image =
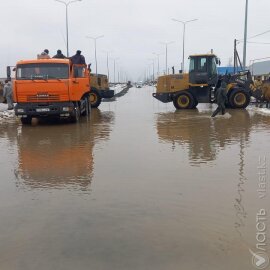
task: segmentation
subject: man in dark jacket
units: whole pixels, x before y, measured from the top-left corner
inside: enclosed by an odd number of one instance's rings
[[[220,112],[221,112],[223,116],[225,113],[225,105],[227,101],[227,92],[226,88],[227,86],[226,82],[222,81],[221,84],[220,88],[217,89],[215,94],[216,100],[218,106],[217,108],[212,115],[212,117],[214,117]]]
[[[72,62],[72,64],[82,64],[86,65],[85,58],[82,54],[81,56],[81,51],[79,50],[77,50],[76,54],[74,56],[70,57],[70,59]]]
[[[65,54],[64,56],[61,50],[59,50],[61,49],[57,50],[57,54],[54,56],[53,57],[53,58],[64,59],[66,58]]]

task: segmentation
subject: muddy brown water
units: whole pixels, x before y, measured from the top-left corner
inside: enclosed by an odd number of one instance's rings
[[[154,88],[131,89],[126,95],[111,103],[106,102],[97,110],[93,110],[90,118],[81,120],[79,124],[54,124],[44,123],[31,126],[22,126],[16,119],[6,120],[0,123],[0,170],[1,174],[0,189],[0,270],[46,270],[50,269],[105,270],[113,269],[124,270],[179,270],[254,269],[249,249],[256,251],[256,213],[261,209],[269,210],[269,195],[260,199],[258,191],[260,159],[266,158],[269,168],[270,116],[260,114],[251,109],[230,111],[224,117],[210,118],[214,105],[199,106],[198,110],[176,112],[171,104],[161,104],[151,97]],[[269,222],[266,243],[270,249]]]

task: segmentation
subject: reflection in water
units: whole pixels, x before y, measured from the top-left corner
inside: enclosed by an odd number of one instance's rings
[[[172,145],[174,149],[177,144],[187,148],[189,152],[189,161],[192,166],[198,166],[203,163],[208,163],[217,159],[217,153],[229,145],[239,145],[239,150],[238,173],[239,177],[236,190],[237,194],[234,202],[234,206],[236,213],[236,219],[234,225],[235,229],[243,240],[241,231],[244,226],[247,215],[243,201],[247,178],[245,175],[245,150],[249,144],[251,131],[255,133],[261,130],[265,131],[269,129],[270,121],[270,117],[258,114],[251,114],[245,110],[235,110],[230,111],[231,117],[228,118],[222,117],[215,119],[211,119],[208,114],[196,111],[184,111],[172,113],[163,113],[158,115],[156,124],[158,136],[161,141]]]
[[[248,144],[251,130],[253,128],[264,128],[269,125],[269,118],[259,114],[251,115],[245,110],[236,110],[230,111],[231,117],[227,118],[223,117],[213,119],[209,117],[209,113],[199,112],[195,110],[190,111],[181,111],[157,114],[156,126],[159,139],[163,142],[172,144],[173,149],[178,144],[188,149],[189,153],[189,161],[192,166],[197,166],[203,163],[215,160],[219,151],[228,145],[236,144],[240,142]]]
[[[210,112],[183,111],[175,113],[157,114],[149,90],[131,90],[127,97],[113,106],[114,114],[93,110],[92,120],[83,119],[79,124],[50,125],[40,124],[35,127],[22,127],[17,121],[13,127],[0,125],[0,143],[2,147],[0,193],[0,269],[47,269],[79,269],[100,269],[135,270],[139,269],[172,270],[178,269],[203,270],[252,269],[248,248],[254,248],[254,233],[255,211],[263,205],[256,195],[256,177],[257,157],[267,150],[270,140],[269,132],[270,116],[251,115],[248,111],[231,111],[231,119],[222,116],[210,120]],[[14,187],[14,167],[18,176]],[[169,110],[161,104],[159,109]],[[111,108],[108,103],[101,108]],[[269,197],[265,203],[269,204]]]
[[[39,125],[38,127],[22,126],[21,131],[18,137],[18,151],[19,169],[17,173],[19,180],[19,184],[23,184],[31,188],[60,188],[67,187],[78,188],[85,191],[91,183],[93,175],[94,158],[93,149],[96,144],[109,139],[112,124],[114,120],[114,114],[111,112],[101,112],[97,109],[92,111],[90,119],[82,119],[80,123],[75,125],[63,124],[65,125]]]
[[[242,203],[245,190],[245,183],[247,182],[247,178],[245,177],[244,170],[244,164],[245,166],[244,157],[244,147],[245,149],[244,143],[241,138],[240,143],[240,151],[239,156],[240,160],[238,166],[239,164],[239,181],[237,185],[237,195],[236,197],[234,206],[236,211],[236,215],[235,228],[241,237],[242,236],[241,232],[241,228],[245,226],[245,219],[247,218],[247,214],[244,207],[243,203]]]
[[[12,146],[16,142],[17,134],[17,129],[18,125],[17,122],[9,119],[9,121],[3,121],[1,122],[0,133],[0,138],[2,143],[2,140],[7,140]]]

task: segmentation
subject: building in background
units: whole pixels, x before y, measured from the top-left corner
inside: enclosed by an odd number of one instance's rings
[[[234,74],[234,67],[232,66],[228,66],[226,67],[217,67],[218,71],[218,74],[221,75],[230,74]],[[236,68],[236,72],[240,71],[240,68]]]
[[[270,61],[263,61],[261,62],[253,62],[252,66],[251,64],[249,68],[249,69],[253,77],[258,77],[258,76],[263,80],[269,80],[270,76]]]

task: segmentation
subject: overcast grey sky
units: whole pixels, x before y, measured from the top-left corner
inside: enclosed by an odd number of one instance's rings
[[[165,47],[159,43],[165,41],[176,41],[169,46],[168,67],[175,66],[176,70],[180,69],[182,53],[182,25],[172,21],[171,17],[183,20],[199,19],[187,25],[186,34],[186,65],[188,55],[196,53],[207,53],[212,49],[221,59],[223,65],[227,65],[233,54],[233,38],[243,39],[244,17],[245,0],[168,0],[164,1],[156,0],[83,0],[69,5],[70,49],[71,56],[77,49],[81,49],[88,63],[94,63],[94,46],[92,40],[86,39],[87,35],[91,36],[104,35],[102,39],[98,40],[98,49],[99,73],[106,73],[106,55],[103,50],[113,50],[112,57],[119,58],[117,66],[129,74],[133,80],[142,77],[150,63],[149,59],[154,58],[152,52],[164,53]],[[0,76],[5,76],[5,66],[15,64],[17,60],[33,58],[44,49],[48,48],[52,56],[59,48],[66,54],[65,35],[65,6],[53,0],[0,0],[2,12],[0,18],[1,45],[0,56],[1,65]],[[270,23],[269,16],[270,0],[249,0],[249,12],[248,35],[252,36],[270,29]],[[247,52],[247,64],[252,59],[270,56],[270,45],[249,44]],[[270,33],[249,41],[256,42],[270,42]],[[162,55],[160,62],[161,70],[165,69],[165,55]],[[239,51],[242,58],[242,44],[239,44]]]

